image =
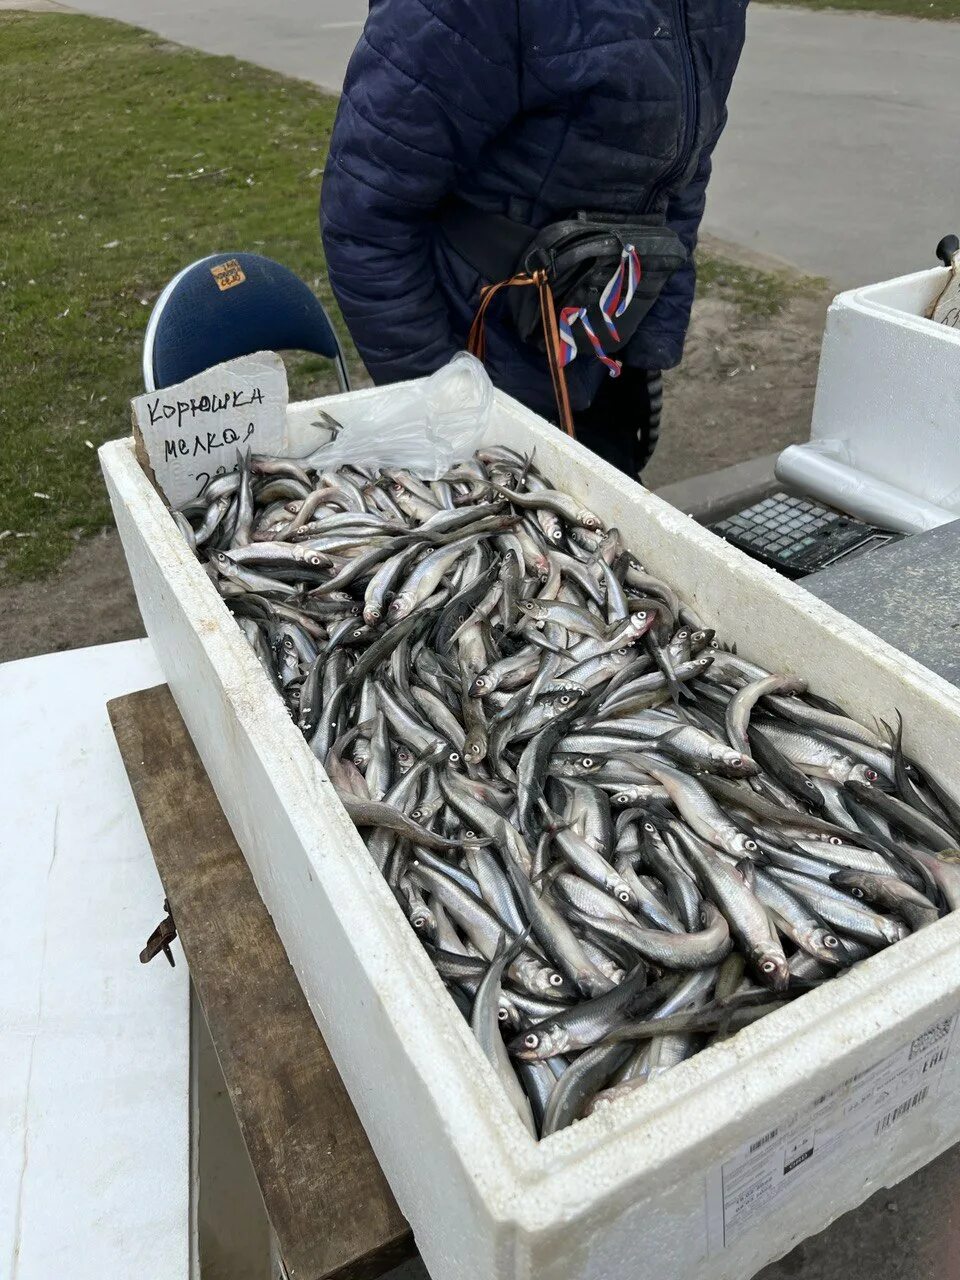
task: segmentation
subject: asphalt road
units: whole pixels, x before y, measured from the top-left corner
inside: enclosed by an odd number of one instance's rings
[[[843,287],[876,281],[933,264],[934,245],[947,232],[960,227],[960,168],[956,165],[957,69],[960,64],[960,23],[929,22],[861,14],[819,12],[754,5],[750,10],[748,40],[732,96],[729,124],[718,148],[707,213],[708,229],[729,240],[782,257]]]
[[[723,238],[781,257],[842,287],[875,281],[931,264],[934,244],[949,230],[960,229],[960,169],[955,158],[960,25],[857,14],[840,14],[753,5],[750,10],[748,42],[732,98],[730,122],[720,145],[707,208],[706,227]],[[366,11],[366,0],[289,0],[278,6],[255,0],[80,0],[77,8],[152,28],[168,38],[212,52],[230,53],[333,89],[338,87]]]

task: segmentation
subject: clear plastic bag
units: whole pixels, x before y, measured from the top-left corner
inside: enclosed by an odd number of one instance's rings
[[[432,375],[417,382],[384,389],[379,397],[348,402],[336,412],[342,428],[337,437],[311,454],[308,460],[312,466],[331,470],[348,463],[409,470],[428,479],[438,479],[456,463],[470,457],[481,444],[493,404],[493,387],[481,362],[464,351]]]

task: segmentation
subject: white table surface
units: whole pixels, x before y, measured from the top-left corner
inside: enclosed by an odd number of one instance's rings
[[[0,667],[0,1276],[7,1280],[181,1280],[190,1268],[189,1071],[189,991],[187,967],[181,958],[173,971],[162,956],[143,967],[137,954],[161,916],[163,893],[105,710],[107,699],[163,682],[149,641],[140,640],[16,661]]]

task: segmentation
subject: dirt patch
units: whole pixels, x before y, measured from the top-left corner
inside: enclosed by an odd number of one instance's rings
[[[824,289],[792,295],[773,318],[750,318],[734,303],[715,297],[704,297],[695,304],[683,365],[666,376],[663,428],[658,449],[643,479],[652,488],[774,452],[808,438],[823,325],[830,294]]]
[[[130,581],[119,537],[113,529],[79,543],[60,570],[47,579],[14,585],[0,590],[0,661],[135,638],[145,634]]]
[[[652,488],[778,450],[808,436],[823,319],[830,293],[798,286],[796,293],[787,288],[784,302],[775,316],[758,315],[744,302],[710,294],[696,301],[683,367],[668,374],[664,422],[660,445],[644,479]],[[0,589],[0,661],[131,638],[144,634],[117,534],[111,531],[80,543],[53,578]],[[744,264],[757,265],[752,255],[743,255]]]

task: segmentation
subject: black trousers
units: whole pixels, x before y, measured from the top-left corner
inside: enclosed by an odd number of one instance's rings
[[[652,457],[659,435],[662,400],[662,376],[660,372],[624,367],[619,377],[605,379],[592,404],[573,416],[577,438],[589,449],[636,480]]]

